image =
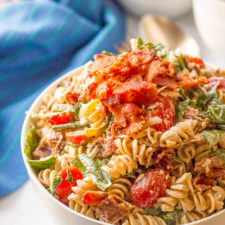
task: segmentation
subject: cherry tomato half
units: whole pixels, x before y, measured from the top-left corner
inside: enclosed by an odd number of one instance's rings
[[[87,139],[87,136],[83,134],[85,133],[78,131],[71,131],[66,133],[66,137],[68,141],[74,144],[80,144],[84,143]]]
[[[156,124],[153,126],[155,130],[159,131],[164,132],[173,126],[175,121],[175,105],[172,99],[168,97],[160,96],[152,103],[155,105],[153,105],[151,113],[152,117],[157,117],[161,118],[162,121],[160,123]]]
[[[139,180],[135,181],[135,182],[132,186],[130,192],[132,200],[132,201],[136,206],[140,208],[144,208],[149,207],[156,203],[158,199],[164,195],[166,190],[170,185],[170,179],[169,174],[166,170],[158,168],[156,169],[150,169],[145,172],[144,177]]]
[[[72,112],[63,112],[61,113],[53,114],[49,116],[46,116],[44,119],[45,123],[46,123],[50,126],[64,124],[71,122],[71,121],[73,117],[73,116]]]
[[[104,192],[88,191],[83,195],[83,203],[86,204],[90,206],[97,207],[99,203],[107,197],[107,194]]]
[[[62,170],[58,175],[63,178],[62,179],[61,183],[57,186],[56,191],[56,195],[57,199],[66,205],[70,204],[69,203],[68,197],[72,192],[71,187],[73,186],[77,186],[77,180],[82,179],[83,179],[83,176],[81,172],[76,168],[69,168]],[[71,182],[68,182],[68,177],[72,177]]]

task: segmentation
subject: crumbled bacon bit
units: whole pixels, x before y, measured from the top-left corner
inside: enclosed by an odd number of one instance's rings
[[[32,154],[32,158],[40,160],[38,159],[44,158],[50,155],[57,155],[60,153],[63,141],[63,136],[60,132],[49,130],[49,131],[46,135],[41,141],[40,145],[36,148]]]
[[[215,186],[217,182],[213,179],[207,177],[203,175],[197,175],[197,176],[193,178],[193,185],[197,190],[201,192],[202,191],[210,189],[214,186]]]
[[[128,214],[128,208],[129,208],[125,201],[123,201],[113,196],[114,197],[110,197],[105,200],[101,201],[97,208],[96,209],[96,215],[101,221],[112,224],[116,224],[123,218]]]
[[[188,72],[184,71],[180,71],[182,72],[177,73],[175,77],[176,82],[177,80],[178,85],[183,87],[185,89],[193,88],[199,85],[203,86],[204,84],[208,83],[208,79],[205,77],[200,77],[196,80],[194,80],[190,77]]]
[[[208,82],[207,78],[201,76],[199,79],[193,80],[190,76],[188,71],[176,74],[175,68],[173,64],[166,60],[158,57],[155,52],[146,47],[144,49],[132,51],[116,56],[97,55],[94,57],[95,61],[90,63],[86,69],[86,73],[89,80],[82,93],[81,100],[85,101],[89,101],[92,99],[100,99],[114,115],[114,121],[111,127],[114,134],[122,134],[131,135],[134,133],[139,131],[144,125],[146,121],[145,116],[143,116],[138,120],[130,122],[121,114],[124,104],[129,103],[135,104],[141,106],[154,102],[154,100],[158,98],[157,85],[173,89],[174,89],[182,85],[184,89],[192,88],[198,85],[202,85]]]
[[[225,175],[224,163],[222,161],[219,157],[215,156],[212,157],[204,158],[198,162],[195,163],[195,166],[194,171],[201,175],[204,175],[209,178],[217,178],[224,177]]]
[[[162,168],[168,170],[172,170],[172,166],[174,161],[174,158],[175,154],[173,149],[158,149],[153,155],[153,165],[156,167]]]
[[[106,157],[110,155],[114,152],[115,152],[116,148],[115,144],[114,143],[114,138],[106,136],[108,137],[106,138],[102,137],[98,137],[93,143],[93,145],[98,147],[99,151],[99,154],[98,152],[97,157],[102,158]]]

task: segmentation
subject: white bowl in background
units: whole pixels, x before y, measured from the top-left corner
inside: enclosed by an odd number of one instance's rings
[[[201,37],[206,44],[210,49],[213,52],[220,56],[225,57],[225,1],[223,0],[193,0],[193,9],[195,22],[199,33]]]
[[[139,16],[144,16],[142,15],[151,13],[165,16],[171,18],[175,18],[180,16],[183,15],[189,11],[190,11],[192,4],[191,0],[118,0],[121,4],[126,9],[133,14]]]
[[[21,149],[24,162],[29,176],[33,186],[38,196],[41,201],[43,206],[51,216],[55,224],[63,225],[61,224],[70,225],[93,225],[97,224],[106,225],[110,225],[110,224],[99,221],[83,215],[73,210],[66,206],[51,195],[42,185],[38,180],[35,172],[26,161],[28,158],[24,153],[25,139],[27,131],[32,125],[32,121],[28,113],[27,115],[22,128],[21,139]],[[65,79],[70,77],[74,75],[80,75],[84,67],[80,67],[64,75],[55,81],[44,90],[37,98],[32,105],[29,110],[31,112],[38,113],[41,105],[43,104],[43,96],[47,93],[53,94],[58,85]],[[225,217],[225,210],[223,210],[211,216],[195,222],[188,224],[191,225],[210,225],[214,224],[219,225],[224,225]],[[37,216],[41,216],[38,211],[37,212]]]

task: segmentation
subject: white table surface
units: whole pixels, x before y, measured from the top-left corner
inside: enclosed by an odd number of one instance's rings
[[[31,181],[27,181],[21,188],[15,192],[7,196],[0,198],[0,224],[3,225],[50,225],[54,224],[51,218],[39,200],[31,185]],[[185,16],[179,19],[174,20],[183,30],[191,35],[195,38],[199,45],[201,50],[201,54],[202,58],[208,61],[221,66],[225,65],[225,61],[223,64],[223,59],[217,57],[211,53],[202,41],[198,34],[194,24],[193,15],[190,13]],[[127,32],[129,37],[138,37],[138,19],[131,16],[127,15]]]

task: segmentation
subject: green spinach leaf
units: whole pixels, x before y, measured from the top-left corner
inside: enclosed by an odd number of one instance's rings
[[[40,139],[36,132],[36,129],[33,125],[33,127],[29,129],[27,134],[25,138],[25,143],[24,152],[30,159],[31,157],[32,152],[36,149],[39,144]]]
[[[54,165],[56,160],[56,156],[53,155],[45,158],[43,158],[39,160],[27,160],[27,161],[30,165],[31,166],[37,169],[44,169],[49,168],[53,165]]]
[[[219,130],[206,130],[204,131],[200,134],[204,136],[204,137],[211,146],[212,146],[216,145],[222,136],[225,132],[225,131]]]
[[[62,177],[61,177],[56,174],[55,175],[51,184],[50,183],[49,191],[55,198],[56,195],[56,189],[58,186],[62,181]]]
[[[107,172],[101,168],[104,166],[104,165],[101,160],[94,158],[92,158],[84,154],[79,154],[72,162],[75,167],[79,169],[82,174],[86,177],[91,176],[91,175],[95,177],[96,185],[103,191],[111,185],[111,179]]]
[[[67,173],[66,181],[69,183],[73,182],[73,178],[71,172],[68,170],[66,171]]]

